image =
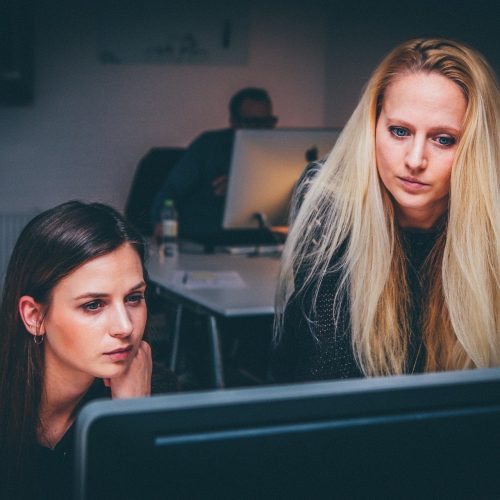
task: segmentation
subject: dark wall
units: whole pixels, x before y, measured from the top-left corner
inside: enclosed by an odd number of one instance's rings
[[[443,0],[439,1],[421,0],[410,2],[400,2],[384,0],[353,0],[349,2],[333,2],[329,7],[328,51],[326,69],[327,87],[327,123],[334,126],[343,126],[356,105],[364,85],[380,60],[393,48],[400,43],[410,38],[422,36],[441,36],[456,39],[471,45],[485,56],[498,75],[500,74],[500,0]]]
[[[34,77],[34,56],[33,10],[30,0],[1,0],[0,5],[0,105],[17,105],[31,103],[33,99]]]

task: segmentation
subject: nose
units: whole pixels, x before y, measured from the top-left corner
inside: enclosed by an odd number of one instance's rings
[[[131,335],[133,331],[133,325],[129,313],[126,308],[124,304],[119,304],[114,307],[112,311],[112,318],[110,319],[110,323],[109,334],[114,337],[125,338]]]
[[[426,145],[425,138],[415,137],[412,140],[406,155],[405,162],[407,167],[412,170],[417,169],[422,169],[427,167]]]

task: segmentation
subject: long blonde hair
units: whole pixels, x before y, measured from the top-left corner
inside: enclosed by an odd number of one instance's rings
[[[423,341],[427,350],[426,371],[500,366],[500,95],[495,75],[481,55],[460,43],[442,39],[414,39],[404,43],[392,51],[375,70],[365,89],[360,101],[338,140],[313,182],[309,184],[290,231],[284,251],[276,302],[276,342],[283,333],[283,318],[286,305],[292,295],[311,287],[314,292],[310,314],[314,315],[315,303],[323,278],[330,271],[333,255],[340,255],[336,266],[342,277],[334,301],[332,317],[335,322],[342,295],[349,294],[352,340],[356,361],[366,376],[405,373],[410,331],[408,317],[411,299],[406,276],[405,256],[392,202],[377,173],[375,154],[375,127],[387,87],[397,75],[418,72],[435,72],[449,78],[461,88],[467,101],[464,125],[452,168],[449,207],[441,236],[437,240],[426,261],[427,275],[426,303],[422,309]]]

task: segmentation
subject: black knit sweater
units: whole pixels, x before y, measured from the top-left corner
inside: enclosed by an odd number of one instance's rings
[[[23,467],[20,477],[11,485],[3,485],[6,491],[5,498],[49,500],[73,499],[74,446],[75,442],[75,424],[73,424],[53,449],[37,444],[32,451],[31,461]],[[152,394],[160,394],[178,391],[176,376],[160,363],[153,363]],[[102,380],[96,379],[89,390],[85,395],[80,405],[82,407],[88,402],[98,399],[107,399],[111,397],[111,390],[103,385]],[[4,490],[0,489],[1,499]],[[15,478],[10,478],[13,482]]]
[[[271,355],[270,369],[271,379],[275,382],[283,383],[304,381],[353,378],[364,376],[356,363],[351,341],[350,310],[348,293],[343,293],[337,308],[338,320],[334,322],[333,303],[335,294],[339,287],[340,271],[331,271],[323,278],[317,298],[315,311],[311,312],[312,299],[315,283],[298,295],[293,293],[286,307],[284,314],[284,326],[281,338]],[[424,371],[426,354],[422,341],[421,312],[423,294],[421,277],[424,273],[425,261],[442,230],[423,231],[404,229],[401,232],[403,246],[406,256],[407,278],[410,290],[411,304],[409,312],[410,338],[406,367],[408,373],[415,373]],[[318,169],[318,165],[314,165],[301,180],[307,183]],[[300,287],[301,269],[296,272],[296,290]],[[334,268],[335,261],[329,267]],[[368,278],[366,286],[370,286]]]

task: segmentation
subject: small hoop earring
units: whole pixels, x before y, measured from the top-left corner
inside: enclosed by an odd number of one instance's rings
[[[37,345],[39,345],[43,343],[44,339],[44,335],[39,335],[35,334],[33,337],[34,343]]]

